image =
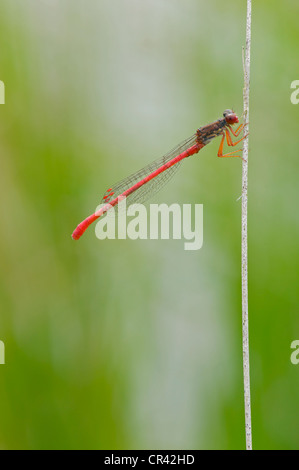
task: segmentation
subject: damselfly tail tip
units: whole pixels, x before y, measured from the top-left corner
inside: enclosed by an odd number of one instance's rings
[[[78,226],[73,232],[71,236],[73,240],[77,240],[81,237],[82,233],[80,229],[79,228]]]

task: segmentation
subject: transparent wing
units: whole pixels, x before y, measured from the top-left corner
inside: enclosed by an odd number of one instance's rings
[[[168,153],[162,157],[110,187],[103,195],[102,204],[108,203],[124,193],[124,192],[167,163],[187,149],[196,143],[196,134],[193,135],[177,146]],[[137,203],[142,203],[155,194],[171,179],[181,165],[181,161],[166,169],[150,181],[145,183],[129,195],[127,196],[126,205],[127,207],[132,204]],[[118,211],[117,206],[115,206],[115,210]]]

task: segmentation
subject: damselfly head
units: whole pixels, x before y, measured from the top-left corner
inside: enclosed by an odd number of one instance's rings
[[[239,118],[238,117],[232,110],[228,109],[224,111],[223,115],[225,119],[227,124],[231,125],[239,122]]]

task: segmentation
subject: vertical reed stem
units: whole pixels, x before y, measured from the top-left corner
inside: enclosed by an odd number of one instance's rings
[[[248,220],[247,216],[248,208],[248,155],[249,139],[247,136],[244,141],[243,154],[244,161],[242,167],[242,327],[243,349],[243,366],[244,388],[245,422],[246,446],[247,451],[252,449],[251,405],[250,390],[249,346],[248,310],[248,249],[247,230]],[[245,130],[246,134],[249,132],[249,102],[250,80],[250,59],[251,37],[251,0],[247,0],[246,40],[244,63],[244,83],[243,98]]]

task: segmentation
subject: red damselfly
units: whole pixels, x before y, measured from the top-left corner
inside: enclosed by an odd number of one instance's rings
[[[228,109],[223,112],[223,117],[209,124],[199,128],[194,135],[184,141],[167,154],[135,173],[109,188],[105,193],[102,200],[102,207],[79,224],[72,234],[72,238],[76,240],[80,238],[90,224],[100,217],[113,207],[117,208],[118,203],[124,198],[126,198],[127,205],[143,202],[159,190],[171,178],[178,168],[183,159],[197,153],[216,137],[222,136],[218,152],[218,157],[236,157],[243,158],[239,155],[234,155],[241,150],[237,150],[223,154],[223,146],[226,137],[228,146],[235,146],[247,136],[244,136],[235,142],[232,141],[231,134],[237,138],[244,127],[243,123],[234,131],[231,126],[239,122],[238,116],[232,110]]]

